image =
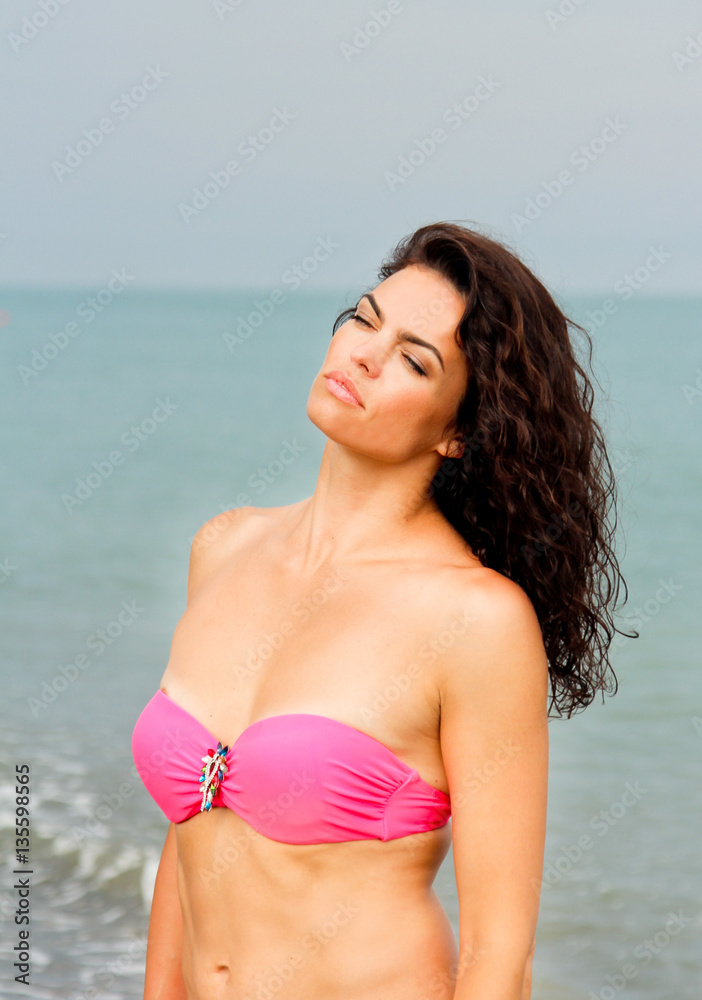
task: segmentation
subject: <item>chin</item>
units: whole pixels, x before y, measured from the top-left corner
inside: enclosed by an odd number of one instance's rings
[[[321,431],[333,440],[337,440],[341,437],[352,436],[353,432],[353,421],[349,418],[357,409],[353,407],[348,407],[349,414],[341,411],[342,405],[331,396],[327,399],[320,398],[320,394],[313,388],[307,402],[306,412],[309,419]]]

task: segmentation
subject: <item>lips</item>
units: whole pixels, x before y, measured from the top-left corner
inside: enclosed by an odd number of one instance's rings
[[[356,405],[363,407],[363,403],[358,390],[353,380],[344,372],[340,370],[334,370],[324,374],[325,378],[342,387],[341,393],[338,398],[345,398],[348,393],[351,396]]]

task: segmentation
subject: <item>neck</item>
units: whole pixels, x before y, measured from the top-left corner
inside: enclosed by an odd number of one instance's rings
[[[442,459],[435,452],[401,464],[387,464],[357,453],[328,439],[324,449],[315,491],[311,497],[297,505],[291,524],[289,538],[300,572],[313,572],[332,558],[359,560],[389,555],[410,538],[417,539],[422,529],[446,522],[429,492],[429,485]]]

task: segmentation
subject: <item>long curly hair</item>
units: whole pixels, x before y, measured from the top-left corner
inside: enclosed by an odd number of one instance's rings
[[[582,334],[587,348],[587,368],[592,371],[592,341],[586,329],[567,317],[541,282],[504,243],[450,221],[423,226],[400,241],[377,271],[381,281],[411,264],[432,269],[450,282],[466,302],[456,339],[468,364],[468,389],[448,427],[465,443],[462,457],[444,459],[426,492],[484,565],[517,582],[532,601],[541,629],[550,672],[549,716],[553,707],[568,718],[591,703],[598,691],[615,694],[619,686],[608,656],[615,632],[638,638],[617,628],[612,616],[622,584],[626,601],[628,593],[614,549],[617,521],[616,484],[602,429],[593,415],[594,389],[569,337],[569,326]],[[352,306],[336,316],[333,332],[356,310]]]

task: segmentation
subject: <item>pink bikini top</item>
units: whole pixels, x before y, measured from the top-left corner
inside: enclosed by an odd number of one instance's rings
[[[142,710],[133,730],[132,749],[136,767],[149,793],[170,821],[178,823],[218,805],[230,809],[260,833],[273,840],[291,844],[312,844],[373,839],[385,841],[445,826],[451,814],[450,796],[421,779],[416,769],[410,767],[375,738],[347,724],[319,715],[304,713],[284,714],[262,719],[249,725],[230,748],[223,745],[199,722],[160,688]]]

